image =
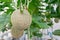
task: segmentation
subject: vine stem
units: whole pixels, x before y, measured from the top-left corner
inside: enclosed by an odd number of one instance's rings
[[[28,29],[28,40],[30,40],[30,26]]]

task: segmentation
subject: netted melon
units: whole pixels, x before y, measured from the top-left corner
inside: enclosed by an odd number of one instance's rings
[[[11,33],[13,38],[18,38],[22,36],[24,32],[24,30],[20,30],[20,29],[14,26],[11,28]]]
[[[24,9],[23,12],[20,12],[20,9],[18,9],[14,11],[11,16],[11,21],[12,25],[18,27],[22,30],[26,29],[30,26],[32,21],[32,17],[28,11],[29,10]]]

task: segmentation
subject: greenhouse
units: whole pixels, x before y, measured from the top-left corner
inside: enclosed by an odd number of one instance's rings
[[[60,40],[60,0],[0,0],[0,40]]]

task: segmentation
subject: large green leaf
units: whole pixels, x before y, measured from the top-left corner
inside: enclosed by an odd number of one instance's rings
[[[46,29],[50,27],[47,25],[47,23],[45,23],[41,22],[41,23],[37,21],[35,21],[37,20],[33,18],[33,22],[37,24],[41,29]]]
[[[56,30],[52,33],[55,35],[60,36],[60,30],[58,30],[60,29]]]
[[[4,13],[2,15],[0,15],[0,31],[5,31],[6,30],[6,26],[8,23],[10,23],[10,16],[14,10],[14,8],[12,7],[11,2],[12,0],[0,0],[1,2],[0,2],[0,11],[4,11]],[[6,7],[7,9],[5,9]],[[5,10],[7,10],[6,12]],[[5,9],[5,10],[4,9]],[[10,27],[10,26],[9,27]]]
[[[39,7],[38,6],[40,5],[40,1],[38,0],[39,1],[36,0],[32,0],[29,5],[28,9],[29,11],[32,15],[37,15],[35,14],[39,15],[37,14],[39,11]]]
[[[4,29],[8,22],[9,24],[10,20],[10,14],[8,14],[8,15],[4,13],[5,14],[0,15],[0,30],[1,32],[3,28]]]
[[[31,25],[30,32],[30,36],[36,36],[41,37],[43,35],[38,31],[41,30],[37,27],[35,27],[36,25],[34,27],[32,26]],[[33,31],[32,32],[32,30],[33,30]]]

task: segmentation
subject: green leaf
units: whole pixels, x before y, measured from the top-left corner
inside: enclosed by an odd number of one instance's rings
[[[60,36],[60,30],[58,30],[60,29],[56,30],[52,33],[55,35]]]
[[[56,9],[57,13],[57,15],[58,13],[60,17],[60,5],[58,5]]]
[[[30,31],[33,32],[39,32],[39,28],[35,27],[36,28],[32,27],[31,26]],[[32,30],[33,30],[34,31],[32,31]]]
[[[34,22],[42,29],[46,29],[50,27],[47,25],[47,23],[45,23],[41,22],[41,23],[37,21],[34,19],[33,18],[33,22]]]
[[[39,1],[35,0],[32,0],[29,5],[28,9],[29,11],[32,15],[36,15],[37,14],[38,16],[39,8],[38,6],[40,5],[40,1],[38,0]]]
[[[38,37],[42,37],[42,33],[36,33],[38,32],[34,33],[33,34],[33,35]]]
[[[46,29],[50,27],[46,24],[48,23],[39,23],[39,27],[40,25],[41,29]]]
[[[20,6],[20,0],[19,0],[17,2],[17,8],[21,7]],[[22,5],[25,4],[25,0],[21,0],[22,1]]]
[[[5,14],[0,15],[0,30],[1,32],[3,28],[4,29],[6,25],[6,24],[10,22],[10,14],[8,14],[8,15],[4,13]]]
[[[12,2],[12,0],[0,0],[2,2]]]
[[[20,0],[18,0],[17,3],[17,7],[20,7]]]
[[[40,33],[39,32],[40,29],[39,28],[34,26],[34,27],[31,26],[30,30],[30,34],[31,38],[33,36],[41,37],[43,35]]]

